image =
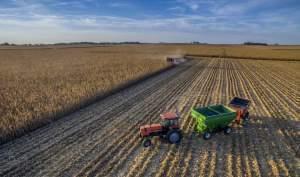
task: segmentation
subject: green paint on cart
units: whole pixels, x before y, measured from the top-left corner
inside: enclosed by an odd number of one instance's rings
[[[201,133],[209,132],[210,133],[218,129],[224,129],[230,125],[233,120],[235,120],[237,113],[235,110],[223,105],[214,105],[212,106],[205,107],[199,108],[192,108],[191,113],[192,117],[196,120],[196,126],[195,128],[196,132]]]

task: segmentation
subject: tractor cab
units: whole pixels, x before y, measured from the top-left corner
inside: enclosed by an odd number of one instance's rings
[[[141,126],[139,130],[140,130],[140,137],[143,138],[143,147],[147,147],[151,145],[151,138],[155,136],[159,136],[161,138],[166,139],[169,143],[173,144],[177,144],[181,141],[182,135],[179,126],[179,122],[178,120],[180,116],[179,115],[176,110],[176,113],[170,112],[164,113],[160,115],[161,119],[160,123],[145,125]]]
[[[161,119],[161,123],[162,127],[170,129],[168,128],[179,128],[179,121],[178,123],[179,115],[176,113],[172,112],[168,112],[160,115]]]

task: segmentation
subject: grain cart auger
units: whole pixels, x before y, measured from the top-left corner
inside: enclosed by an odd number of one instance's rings
[[[223,130],[225,134],[230,134],[232,129],[231,128],[231,127],[234,123],[239,124],[243,121],[243,124],[249,120],[249,114],[248,110],[250,105],[250,101],[246,99],[235,97],[234,97],[229,104],[229,106],[219,105],[212,105],[207,107],[193,108],[192,108],[191,112],[191,116],[195,119],[196,123],[195,131],[199,133],[203,134],[203,138],[206,140],[210,139],[213,133],[218,131],[219,130]]]
[[[179,144],[182,138],[182,134],[179,125],[179,120],[180,116],[177,110],[176,109],[176,113],[172,112],[170,112],[164,113],[160,115],[161,119],[161,122],[159,123],[154,124],[144,125],[139,128],[140,137],[144,140],[143,141],[142,143],[144,147],[148,147],[152,144],[151,140],[154,136],[158,136],[161,138],[166,139],[169,143],[174,144]]]

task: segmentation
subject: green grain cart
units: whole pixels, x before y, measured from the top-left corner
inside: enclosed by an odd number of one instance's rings
[[[196,126],[195,128],[196,132],[201,133],[203,134],[203,138],[206,140],[210,139],[213,132],[215,132],[219,130],[223,130],[225,134],[227,134],[231,133],[231,129],[230,125],[236,118],[238,116],[237,111],[229,107],[222,105],[213,105],[215,106],[211,106],[200,108],[194,108],[190,111],[192,116],[196,121]]]

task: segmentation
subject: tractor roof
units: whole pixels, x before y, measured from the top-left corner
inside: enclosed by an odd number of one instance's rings
[[[172,112],[166,112],[168,113],[164,113],[160,115],[162,119],[170,119],[168,120],[173,119],[177,119],[178,117],[178,115],[176,113]]]

